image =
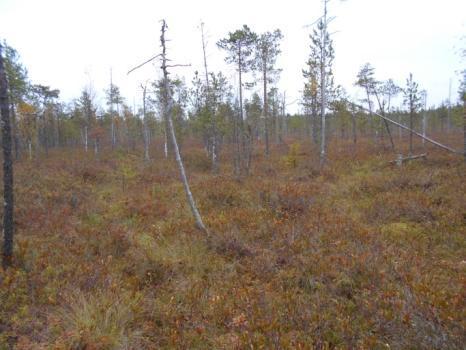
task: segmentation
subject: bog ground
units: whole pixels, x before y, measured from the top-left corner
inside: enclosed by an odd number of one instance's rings
[[[275,146],[269,161],[257,153],[253,159],[251,176],[238,180],[233,177],[230,162],[223,162],[220,175],[211,175],[209,161],[198,144],[187,141],[182,148],[193,192],[210,235],[197,231],[187,205],[175,162],[159,158],[145,164],[139,154],[101,153],[98,159],[80,152],[53,151],[48,159],[16,163],[16,238],[14,267],[0,273],[0,349],[7,349],[309,349],[346,348],[379,349],[461,349],[465,342],[465,238],[466,208],[464,179],[465,167],[463,158],[430,148],[427,160],[414,160],[400,167],[390,163],[394,156],[360,140],[355,154],[349,143],[334,141],[329,152],[330,162],[322,173],[311,159],[318,159],[308,144],[286,140],[293,147]]]

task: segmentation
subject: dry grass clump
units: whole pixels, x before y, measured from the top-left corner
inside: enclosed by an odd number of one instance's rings
[[[82,349],[139,349],[142,343],[141,331],[138,327],[136,322],[139,314],[144,311],[141,307],[141,295],[130,293],[118,293],[111,291],[101,291],[95,294],[87,294],[75,291],[67,300],[67,304],[57,313],[57,321],[62,331],[60,336],[55,343],[55,348]]]

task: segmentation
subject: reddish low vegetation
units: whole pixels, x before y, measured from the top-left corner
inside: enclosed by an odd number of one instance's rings
[[[465,165],[461,157],[429,148],[427,160],[414,160],[399,167],[389,162],[396,157],[388,151],[379,153],[361,139],[355,154],[347,143],[334,141],[330,147],[328,165],[322,172],[312,160],[318,157],[308,144],[286,140],[290,147],[276,146],[267,160],[257,153],[253,161],[251,175],[237,180],[228,161],[222,161],[220,175],[212,175],[199,145],[186,142],[183,149],[192,190],[210,235],[195,230],[174,161],[158,158],[145,164],[137,154],[100,153],[98,160],[77,151],[55,151],[40,161],[22,160],[15,165],[16,185],[16,226],[14,266],[6,271],[0,270],[0,349],[7,349],[314,349],[462,349],[465,343],[466,202],[464,181]]]

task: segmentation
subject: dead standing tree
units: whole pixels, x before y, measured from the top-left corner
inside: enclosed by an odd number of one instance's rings
[[[2,46],[0,43],[0,105],[2,133],[3,161],[4,208],[3,215],[3,231],[4,235],[3,254],[2,264],[4,268],[11,266],[13,253],[13,243],[14,223],[13,219],[14,211],[13,172],[12,145],[11,129],[10,125],[8,93],[8,83],[4,66],[2,51]]]
[[[178,165],[187,200],[194,217],[197,228],[204,232],[208,232],[203,222],[197,207],[189,185],[177,142],[172,115],[173,111],[173,99],[171,95],[170,83],[168,69],[169,67],[185,66],[183,65],[167,65],[168,60],[166,50],[166,40],[165,36],[167,28],[165,20],[162,21],[160,40],[162,51],[162,53],[155,56],[145,62],[130,70],[128,74],[157,58],[160,57],[161,61],[161,67],[163,75],[161,86],[162,113],[167,126],[169,135],[171,139],[176,161]]]
[[[150,159],[149,149],[150,145],[150,137],[146,107],[147,83],[147,81],[145,84],[141,84],[142,91],[143,109],[142,108],[143,116],[143,131],[144,153],[144,159],[147,163]]]
[[[210,127],[208,149],[209,155],[211,159],[212,163],[212,172],[217,174],[219,169],[218,159],[219,151],[218,138],[218,133],[216,119],[215,97],[210,85],[206,51],[207,46],[205,38],[204,25],[202,21],[200,25],[202,41],[203,58],[206,88],[205,93],[205,106],[206,110],[210,117]]]
[[[321,39],[322,43],[321,50],[320,73],[321,85],[320,83],[321,95],[320,94],[321,102],[321,140],[320,163],[321,167],[323,166],[326,160],[326,119],[325,112],[327,100],[326,95],[327,92],[326,87],[326,74],[327,44],[329,41],[327,29],[328,24],[327,13],[327,4],[329,0],[324,0],[324,14],[321,23],[322,28],[321,31]]]
[[[170,93],[168,70],[169,65],[167,65],[165,32],[166,34],[167,26],[164,19],[162,23],[160,40],[162,49],[161,59],[162,63],[161,67],[163,74],[163,112],[164,118],[168,121],[169,131],[176,158],[187,199],[196,222],[196,226],[201,230],[205,232],[207,231],[196,205],[191,191],[189,185],[180,153],[177,141],[172,118],[173,102]]]

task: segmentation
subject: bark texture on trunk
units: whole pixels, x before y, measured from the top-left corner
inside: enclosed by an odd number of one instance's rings
[[[0,106],[2,130],[3,164],[4,206],[3,227],[4,239],[2,264],[4,268],[11,266],[13,254],[13,237],[14,229],[13,214],[14,204],[13,181],[12,137],[11,136],[11,130],[9,114],[8,89],[8,84],[6,74],[4,67],[1,43],[0,46]]]

